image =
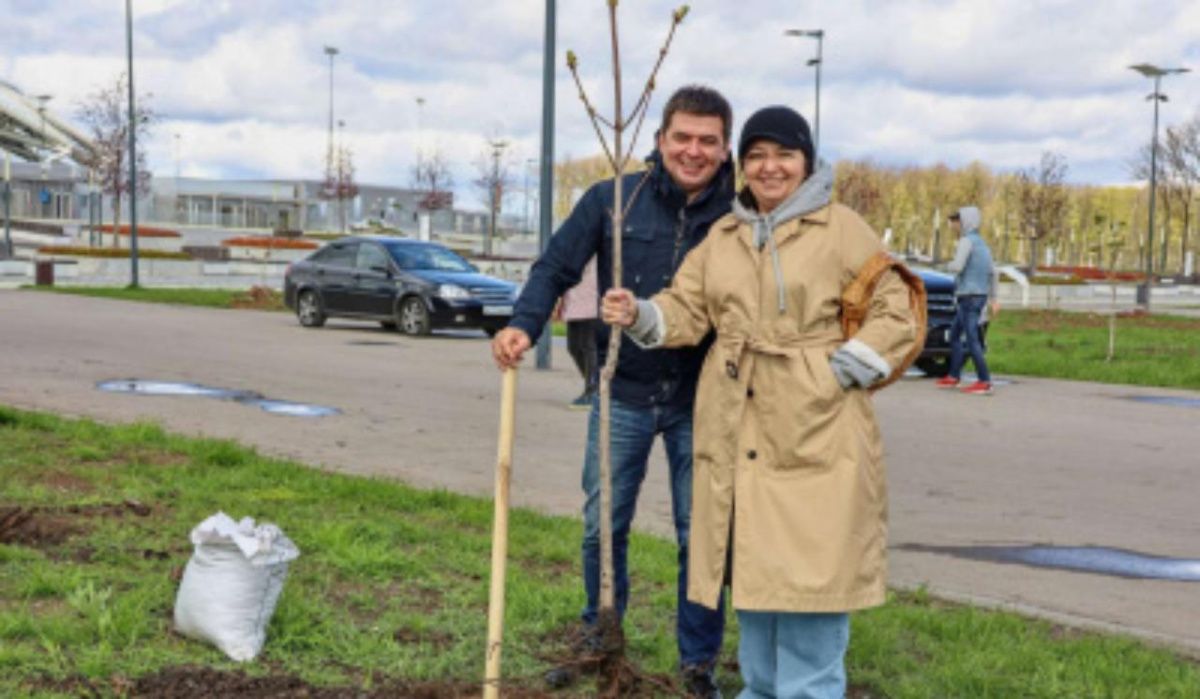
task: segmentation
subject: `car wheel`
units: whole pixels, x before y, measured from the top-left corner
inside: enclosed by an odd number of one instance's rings
[[[321,307],[320,301],[317,295],[314,291],[309,290],[301,293],[297,300],[297,316],[301,325],[305,327],[321,327],[326,322],[326,317]]]
[[[948,357],[928,357],[918,359],[915,363],[916,367],[930,377],[939,378],[946,376],[949,372],[950,361]]]
[[[421,336],[431,334],[431,322],[429,312],[421,298],[413,296],[405,299],[401,302],[397,314],[397,325],[403,334]]]

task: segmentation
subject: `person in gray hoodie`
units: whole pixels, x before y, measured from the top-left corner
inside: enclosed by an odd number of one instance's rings
[[[966,353],[970,355],[977,373],[977,380],[961,390],[966,394],[989,395],[992,391],[991,377],[986,360],[980,330],[983,315],[990,299],[992,316],[999,311],[997,299],[998,277],[990,249],[979,233],[981,218],[979,208],[966,205],[949,216],[951,226],[959,235],[955,256],[946,268],[955,275],[956,314],[950,330],[951,359],[948,375],[938,380],[935,385],[940,388],[958,388]]]

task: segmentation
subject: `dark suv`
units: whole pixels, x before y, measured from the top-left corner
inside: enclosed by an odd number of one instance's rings
[[[950,348],[949,343],[949,331],[954,318],[956,309],[954,276],[925,268],[911,267],[912,271],[922,278],[927,294],[927,334],[924,348],[915,363],[916,367],[928,375],[935,377],[945,376],[949,371]],[[988,324],[985,320],[981,325],[981,337],[986,338]]]
[[[350,236],[330,243],[308,257],[291,265],[285,274],[284,291],[286,305],[295,311],[300,323],[306,327],[320,327],[329,316],[373,320],[411,335],[427,335],[435,328],[479,328],[492,335],[510,321],[518,286],[511,282],[485,275],[458,254],[439,244],[386,236]]]

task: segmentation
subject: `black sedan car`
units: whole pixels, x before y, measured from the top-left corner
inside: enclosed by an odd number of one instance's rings
[[[941,377],[949,373],[950,347],[949,340],[950,328],[956,314],[955,285],[954,277],[945,273],[913,266],[912,271],[922,279],[927,293],[927,334],[924,348],[915,363],[916,367],[929,376]],[[984,321],[981,325],[981,337],[986,341],[988,322]]]
[[[509,321],[518,289],[516,284],[483,274],[460,255],[439,244],[395,237],[373,236],[350,236],[330,243],[306,258],[291,265],[285,275],[285,302],[305,327],[321,327],[329,317],[373,320],[411,335],[426,335],[436,328],[478,328],[492,335]]]

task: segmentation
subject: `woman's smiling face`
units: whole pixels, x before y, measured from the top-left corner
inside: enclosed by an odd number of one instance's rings
[[[800,149],[788,148],[770,140],[760,139],[751,144],[742,160],[743,172],[747,183],[761,213],[766,213],[773,210],[797,189],[806,177],[807,165],[805,155]]]

